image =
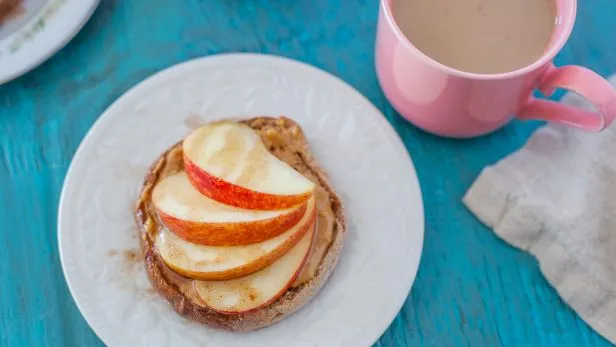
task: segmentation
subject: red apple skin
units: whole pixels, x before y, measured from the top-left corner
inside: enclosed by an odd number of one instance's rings
[[[211,309],[217,312],[224,314],[230,315],[245,314],[253,312],[262,308],[272,303],[282,296],[291,286],[295,281],[300,274],[307,261],[309,257],[312,252],[312,248],[316,234],[316,223],[314,223],[310,226],[312,227],[311,244],[295,274],[291,277],[288,283],[275,295],[271,299],[256,307],[243,311],[227,311]]]
[[[311,228],[314,228],[317,214],[317,209],[315,205],[308,220],[305,223],[305,225],[288,239],[282,245],[272,252],[259,258],[252,262],[240,267],[233,269],[217,272],[211,272],[206,274],[197,272],[189,271],[166,263],[172,270],[186,277],[198,280],[229,280],[247,276],[259,271],[268,266],[285,254],[299,242]]]
[[[190,160],[188,156],[184,155],[185,170],[192,185],[196,189],[202,194],[214,200],[227,205],[246,209],[269,210],[276,210],[287,209],[305,202],[310,198],[312,192],[308,192],[304,194],[292,195],[276,195],[257,192],[225,181],[208,173]]]
[[[202,245],[217,246],[237,246],[246,245],[263,241],[279,235],[293,227],[301,220],[305,213],[307,208],[307,202],[286,214],[269,219],[257,221],[225,223],[212,223],[191,221],[179,219],[166,213],[158,208],[158,214],[161,221],[168,229],[179,237],[189,242]]]

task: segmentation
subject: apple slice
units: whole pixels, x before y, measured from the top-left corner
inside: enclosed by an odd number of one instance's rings
[[[251,275],[227,281],[194,281],[193,286],[199,297],[208,307],[216,311],[229,314],[246,312],[260,308],[267,305],[282,296],[292,284],[301,271],[304,264],[310,252],[315,231],[314,222],[310,231],[287,253],[269,266]]]
[[[226,205],[213,200],[201,194],[191,185],[185,172],[181,172],[165,178],[158,183],[152,192],[152,199],[161,220],[170,231],[185,240],[196,244],[214,246],[240,246],[260,242],[279,235],[288,230],[300,221],[307,208],[307,202],[289,209],[273,211],[249,210]]]
[[[217,201],[230,205],[249,209],[268,210],[286,209],[305,202],[311,195],[315,187],[313,183],[284,162],[272,155],[263,144],[259,135],[252,128],[239,123],[224,121],[206,125],[190,133],[183,142],[183,152],[186,171],[192,184],[202,193]]]
[[[197,245],[183,240],[171,232],[165,229],[160,230],[156,242],[156,247],[160,255],[166,264],[176,272],[190,278],[202,280],[228,280],[248,275],[267,267],[282,256],[300,241],[314,223],[317,211],[314,196],[308,200],[308,207],[302,219],[294,226],[287,231],[273,238],[258,243],[242,246],[207,246]]]

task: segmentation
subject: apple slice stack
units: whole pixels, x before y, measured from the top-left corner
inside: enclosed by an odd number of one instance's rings
[[[240,313],[260,308],[275,300],[287,291],[301,271],[309,255],[314,237],[317,212],[314,194],[315,184],[271,154],[261,141],[259,135],[246,125],[232,122],[218,122],[201,127],[187,136],[182,145],[185,170],[166,177],[157,184],[152,193],[152,200],[163,226],[156,237],[156,247],[163,261],[174,271],[186,277],[194,279],[194,289],[204,303],[215,311],[226,313]]]

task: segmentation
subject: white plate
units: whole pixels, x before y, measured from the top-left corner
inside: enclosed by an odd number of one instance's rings
[[[248,341],[251,346],[367,346],[375,342],[392,321],[406,299],[416,274],[422,248],[424,227],[422,199],[414,167],[400,139],[379,111],[357,92],[333,76],[304,64],[277,57],[242,54],[232,54],[195,60],[170,68],[146,80],[125,94],[103,114],[80,145],[67,175],[60,202],[58,226],[59,247],[64,272],[73,297],[87,321],[102,340],[111,346],[244,346]],[[132,252],[138,249],[138,238],[132,212],[146,169],[162,151],[185,136],[198,119],[208,121],[231,116],[248,117],[257,115],[288,115],[301,124],[317,157],[328,171],[334,186],[343,198],[350,222],[340,263],[324,288],[309,305],[276,325],[256,332],[236,334],[211,329],[178,317],[166,302],[152,291],[141,262],[131,261]]]
[[[99,0],[24,0],[24,13],[17,16],[0,25],[0,84],[7,82],[31,70],[43,62],[69,42],[87,21],[98,4]]]

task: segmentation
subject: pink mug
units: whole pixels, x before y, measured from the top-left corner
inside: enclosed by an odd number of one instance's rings
[[[391,10],[392,0],[381,0],[376,46],[376,66],[380,84],[386,96],[397,111],[413,124],[426,131],[442,136],[464,138],[482,135],[493,131],[505,125],[516,115],[520,119],[536,119],[562,123],[592,132],[601,131],[611,124],[616,116],[616,92],[609,83],[597,74],[583,67],[575,66],[555,67],[552,61],[569,38],[576,16],[576,0],[556,0],[557,14],[555,29],[550,43],[543,56],[532,64],[516,71],[499,74],[477,74],[460,71],[443,65],[423,54],[406,39],[395,22]],[[594,105],[596,112],[571,107],[552,101],[533,98],[532,91],[537,88],[545,95],[549,95],[557,88],[563,88],[581,95]]]

